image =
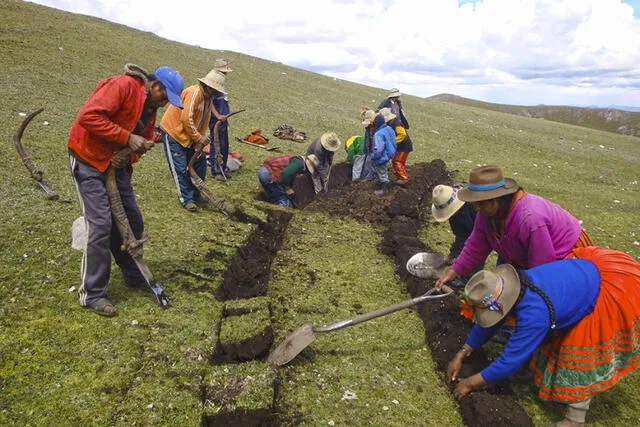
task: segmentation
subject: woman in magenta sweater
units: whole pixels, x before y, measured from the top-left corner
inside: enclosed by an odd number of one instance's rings
[[[460,190],[457,195],[460,200],[467,202],[473,202],[478,212],[472,233],[467,240],[462,251],[453,264],[440,278],[436,283],[436,288],[453,280],[459,275],[467,275],[477,268],[483,266],[489,253],[494,250],[508,263],[518,268],[531,268],[548,262],[563,259],[575,248],[594,245],[589,236],[581,227],[579,221],[560,206],[541,197],[526,192],[512,179],[504,177],[500,166],[488,165],[472,169],[468,186]]]

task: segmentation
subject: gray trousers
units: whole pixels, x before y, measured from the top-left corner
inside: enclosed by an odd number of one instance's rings
[[[80,305],[85,306],[90,305],[99,299],[106,297],[106,288],[110,278],[111,264],[111,253],[122,271],[125,283],[132,286],[145,280],[134,261],[127,252],[121,250],[122,240],[118,230],[113,221],[106,188],[106,173],[101,172],[95,168],[70,156],[70,164],[72,176],[78,192],[82,211],[85,219],[88,236],[81,265],[81,284],[78,292]],[[116,176],[117,185],[121,196],[124,208],[134,234],[137,239],[141,238],[144,229],[142,215],[137,205],[131,183],[131,168],[118,169]]]
[[[360,155],[356,155],[353,157],[352,172],[352,180],[354,181],[360,179],[361,179],[362,172],[365,161],[365,157],[367,157],[363,154],[358,154]]]
[[[389,180],[387,168],[387,162],[384,163],[379,165],[375,164],[374,165],[374,169],[377,175],[377,177],[378,183],[382,184],[389,183]]]

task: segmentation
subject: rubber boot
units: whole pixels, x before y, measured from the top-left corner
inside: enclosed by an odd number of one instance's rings
[[[384,182],[379,184],[379,189],[374,192],[375,195],[380,196],[386,196],[388,193],[388,183],[386,182]]]

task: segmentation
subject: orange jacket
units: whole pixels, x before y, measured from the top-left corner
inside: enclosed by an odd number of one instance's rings
[[[205,98],[200,84],[196,84],[184,89],[181,95],[181,100],[185,109],[180,109],[172,105],[169,106],[162,118],[160,126],[166,132],[174,139],[183,146],[187,147],[194,143],[205,143],[209,133],[208,125],[210,120],[212,104],[211,98]]]
[[[105,79],[100,82],[80,110],[70,130],[67,147],[79,158],[102,172],[106,171],[114,154],[127,145],[129,136],[134,129],[141,116],[147,95],[144,82],[139,78],[129,75],[121,75]],[[148,139],[153,139],[155,122],[155,112],[144,129],[142,136]],[[133,155],[132,161],[138,160],[138,155]]]

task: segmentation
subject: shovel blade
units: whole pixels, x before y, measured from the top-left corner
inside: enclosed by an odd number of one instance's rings
[[[445,261],[444,255],[438,252],[419,252],[412,256],[408,261],[406,267],[409,273],[420,278],[429,279],[435,279],[439,277],[441,273],[441,267],[444,265]]]
[[[306,323],[288,336],[285,339],[267,358],[267,362],[275,366],[281,366],[286,364],[292,360],[309,345],[314,342],[316,338],[313,329],[313,325],[310,323]]]

